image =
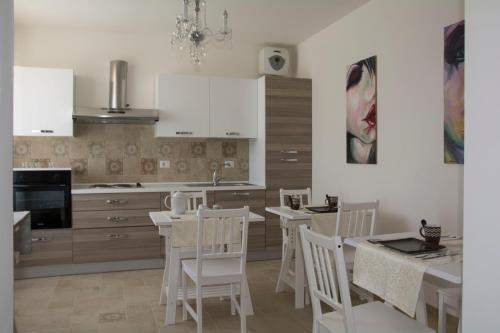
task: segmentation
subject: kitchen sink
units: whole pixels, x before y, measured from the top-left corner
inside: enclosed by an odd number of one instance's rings
[[[212,187],[214,183],[208,182],[205,183],[195,183],[185,184],[186,186],[191,187]],[[254,184],[247,183],[241,182],[243,183],[220,183],[217,185],[218,187],[225,186],[249,186]]]

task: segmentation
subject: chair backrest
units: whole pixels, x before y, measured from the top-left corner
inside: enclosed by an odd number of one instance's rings
[[[330,238],[314,232],[308,229],[306,225],[300,225],[301,240],[303,247],[303,254],[313,310],[314,327],[317,327],[317,322],[322,317],[321,301],[343,315],[346,333],[356,333],[352,310],[348,279],[344,258],[342,240],[337,236]],[[319,330],[313,329],[313,333]]]
[[[307,189],[294,189],[290,190],[280,189],[280,206],[287,206],[286,197],[288,196],[299,197],[300,199],[300,207],[302,207],[305,205],[310,205],[311,203],[311,197],[312,197],[310,188],[305,188]],[[307,202],[304,201],[307,200]]]
[[[188,195],[187,210],[197,210],[199,206],[200,205],[207,206],[207,199],[206,190],[203,190],[199,192],[188,192],[184,194]]]
[[[201,277],[203,261],[217,259],[227,259],[240,258],[240,273],[244,275],[246,261],[248,236],[249,210],[248,206],[238,209],[208,209],[205,205],[198,208],[197,248],[197,274]],[[207,233],[211,235],[208,241],[205,238]],[[204,231],[209,228],[212,229],[210,233]]]
[[[354,203],[340,202],[338,209],[336,227],[335,236],[352,237],[373,236],[374,229],[378,214],[379,202],[378,200],[370,202],[364,202]]]

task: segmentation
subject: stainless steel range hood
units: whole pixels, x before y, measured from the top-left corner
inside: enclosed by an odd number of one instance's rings
[[[159,120],[159,114],[158,110],[150,109],[139,109],[131,108],[127,102],[127,69],[128,65],[126,61],[120,60],[113,60],[110,64],[109,99],[109,106],[104,108],[76,107],[73,116],[74,121],[78,123],[129,124],[153,124]]]

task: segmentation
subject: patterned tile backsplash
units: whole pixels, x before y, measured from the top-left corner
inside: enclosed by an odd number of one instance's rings
[[[222,170],[222,180],[248,180],[248,140],[241,140],[174,138],[154,138],[154,126],[144,125],[76,124],[74,137],[14,137],[14,167],[23,167],[31,165],[62,167],[71,167],[73,171],[73,182],[80,183],[111,182],[163,182],[186,181],[211,181],[211,170],[222,165],[224,160],[233,160],[236,167]],[[163,160],[170,160],[170,168],[160,168],[159,163]]]

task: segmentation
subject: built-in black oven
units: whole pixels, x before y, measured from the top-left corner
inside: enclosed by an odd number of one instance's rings
[[[14,170],[13,180],[14,196],[14,211],[31,211],[31,225],[32,229],[48,229],[71,228],[72,224],[71,219],[71,169],[23,169],[21,170]]]

